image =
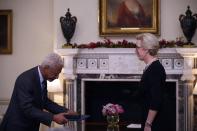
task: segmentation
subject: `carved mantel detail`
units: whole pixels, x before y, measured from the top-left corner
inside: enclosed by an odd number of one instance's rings
[[[196,69],[194,68],[196,68],[194,64],[197,64],[195,63],[194,62],[195,58],[197,58],[197,48],[178,48],[176,49],[177,53],[179,53],[184,59],[184,65],[183,74],[181,79],[184,81],[186,80],[187,81],[194,81],[195,79],[194,73],[195,75],[196,73]]]

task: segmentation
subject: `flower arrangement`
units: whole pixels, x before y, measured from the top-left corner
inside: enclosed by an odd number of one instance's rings
[[[124,111],[124,110],[121,105],[109,103],[107,104],[104,106],[103,105],[102,113],[104,116],[109,115],[117,115],[125,112]]]
[[[87,48],[91,49],[98,48],[134,48],[137,46],[132,42],[128,42],[130,41],[125,40],[114,42],[109,39],[105,38],[104,41],[92,42],[91,42],[88,44],[83,44],[77,45],[75,42],[72,46],[72,48]],[[160,48],[168,48],[179,47],[183,47],[188,45],[188,43],[183,40],[183,37],[180,37],[176,38],[176,40],[166,41],[168,40],[162,39],[159,41]],[[64,45],[63,47],[65,47]]]

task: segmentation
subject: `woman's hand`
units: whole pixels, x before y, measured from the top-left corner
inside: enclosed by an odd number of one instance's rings
[[[144,129],[144,131],[151,131],[151,126],[145,126]]]

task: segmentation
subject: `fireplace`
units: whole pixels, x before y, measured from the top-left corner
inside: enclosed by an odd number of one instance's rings
[[[77,89],[77,94],[81,94],[76,98],[80,101],[77,101],[77,111],[82,113],[83,114],[89,114],[91,117],[85,122],[96,123],[101,123],[105,121],[105,119],[102,115],[101,110],[102,110],[102,106],[110,102],[119,104],[123,106],[125,110],[125,113],[120,116],[121,122],[123,124],[127,124],[134,123],[139,124],[141,116],[141,112],[140,109],[141,109],[137,100],[133,95],[138,88],[139,79],[135,79],[140,77],[140,75],[136,76],[130,75],[115,75],[114,74],[113,79],[98,79],[96,74],[94,77],[86,74],[87,75],[80,75],[78,76],[77,85],[78,87],[82,87]],[[180,91],[184,88],[178,88],[179,82],[176,80],[168,79],[166,85],[165,91],[165,95],[167,102],[166,101],[169,110],[165,113],[171,114],[169,119],[166,121],[169,121],[171,125],[172,128],[178,131],[181,131],[177,129],[179,128],[183,128],[183,125],[179,125],[179,123],[184,123],[182,122],[184,114],[183,110],[177,110],[180,108],[176,108],[180,106],[181,106],[182,100],[181,102],[182,92],[184,91]]]
[[[85,114],[89,114],[91,117],[85,122],[92,122],[101,123],[106,120],[105,119],[102,115],[101,110],[102,110],[102,106],[105,105],[110,102],[110,103],[114,103],[122,105],[125,111],[120,117],[121,119],[121,123],[126,123],[128,124],[133,123],[140,123],[141,113],[141,107],[140,107],[138,98],[135,97],[135,93],[138,89],[139,80],[131,79],[108,79],[110,80],[102,79],[83,79],[82,81],[83,83],[81,89],[82,90],[77,92],[82,92],[81,95],[83,101],[81,101],[81,106],[83,106],[78,108],[83,110],[81,111]],[[169,116],[167,121],[172,125],[170,126],[174,129],[173,131],[177,130],[176,129],[176,119],[179,115],[177,110],[176,105],[178,105],[178,99],[175,98],[180,98],[178,95],[177,91],[177,86],[175,86],[179,83],[176,81],[167,81],[164,92],[165,96],[165,106],[167,105],[168,109],[166,113]]]
[[[133,91],[127,87],[137,88],[136,86],[140,79],[144,66],[143,62],[139,61],[135,54],[135,49],[121,49],[123,48],[109,49],[103,48],[101,49],[60,49],[56,50],[64,59],[64,68],[62,72],[64,76],[65,82],[65,88],[64,93],[66,97],[65,102],[67,107],[83,114],[88,113],[92,114],[96,110],[94,106],[90,106],[92,103],[87,98],[91,97],[91,95],[86,95],[91,89],[92,85],[96,85],[95,86],[96,90],[101,88],[96,87],[100,82],[105,84],[107,88],[107,84],[111,84],[110,89],[119,81],[119,86],[126,84],[125,89],[121,92],[127,93]],[[166,71],[167,75],[167,88],[166,92],[169,99],[173,99],[171,104],[173,113],[172,118],[173,122],[176,127],[176,131],[192,131],[193,127],[193,95],[192,93],[195,79],[196,71],[196,49],[192,48],[170,48],[166,49],[162,49],[159,53],[159,60],[163,65]],[[94,121],[102,121],[103,117],[99,116],[96,116],[89,120]],[[129,117],[123,116],[125,120],[132,121]],[[128,101],[124,100],[122,101],[118,101],[118,103],[123,104]],[[115,96],[111,102],[117,103]],[[120,89],[117,89],[118,91],[114,91],[115,95]],[[103,100],[101,104],[108,102]],[[94,110],[89,110],[90,107]],[[88,107],[86,107],[88,102]],[[102,109],[98,109],[99,111]]]
[[[124,110],[125,110],[124,114],[121,115],[121,122],[127,122],[139,123],[140,119],[140,114],[141,114],[139,105],[136,101],[136,98],[134,98],[134,93],[137,91],[138,87],[138,81],[128,80],[122,79],[124,80],[118,79],[119,80],[114,79],[110,80],[93,80],[89,79],[91,80],[83,80],[84,84],[83,83],[84,87],[82,87],[83,91],[81,97],[84,97],[84,101],[81,101],[82,105],[84,105],[82,108],[82,112],[91,116],[87,121],[88,122],[101,122],[105,121],[105,119],[102,115],[102,106],[111,103],[119,104],[119,105],[123,106]]]

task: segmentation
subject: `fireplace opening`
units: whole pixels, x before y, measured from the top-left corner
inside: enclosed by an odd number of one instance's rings
[[[88,122],[92,122],[101,123],[107,120],[105,118],[102,114],[102,107],[108,103],[111,103],[118,104],[122,105],[125,111],[124,113],[120,115],[120,122],[123,123],[140,123],[141,113],[141,109],[138,102],[133,96],[134,92],[139,89],[138,88],[139,82],[138,80],[132,81],[126,80],[85,80],[84,83],[83,87],[84,97],[83,101],[84,107],[82,106],[83,109],[85,114],[90,114],[90,118],[86,121]],[[164,94],[165,92],[165,98],[168,108],[167,112],[166,112],[170,118],[168,118],[168,122],[176,131],[176,118],[177,120],[176,101],[176,91],[176,81],[167,81],[166,84]]]

